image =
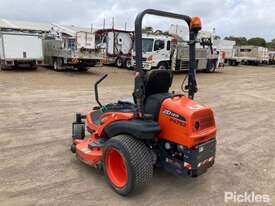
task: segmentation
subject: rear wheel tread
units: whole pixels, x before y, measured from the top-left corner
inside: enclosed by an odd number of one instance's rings
[[[130,188],[126,185],[124,189],[119,190],[121,189],[114,187],[111,183],[111,185],[118,193],[122,195],[126,195],[132,191],[132,190],[137,189],[149,183],[153,175],[153,158],[151,153],[148,147],[145,146],[143,142],[132,137],[127,135],[119,135],[110,139],[106,144],[105,148],[108,148],[110,146],[114,146],[118,149],[121,150],[121,148],[117,148],[117,145],[120,145],[123,149],[122,153],[125,157],[127,164],[129,163],[128,167],[130,167],[132,171],[127,171],[129,172],[133,172],[134,174],[133,175],[134,179],[132,183],[134,185],[130,185]],[[110,182],[109,178],[107,177],[108,182]],[[106,171],[105,172],[105,176],[107,176]]]

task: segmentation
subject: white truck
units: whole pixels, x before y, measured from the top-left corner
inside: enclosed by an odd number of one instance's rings
[[[21,68],[29,68],[36,69],[38,65],[43,64],[43,55],[42,42],[42,38],[40,34],[28,32],[8,31],[0,31],[0,69]]]
[[[213,44],[216,49],[222,56],[222,62],[223,60],[224,64],[227,64],[231,66],[236,66],[240,64],[241,60],[242,59],[238,58],[236,53],[237,49],[236,42],[234,41],[228,40],[224,40],[218,39],[220,40],[215,40],[214,39]]]
[[[143,58],[143,66],[145,70],[148,70],[156,68],[161,69],[170,69],[174,71],[184,70],[188,70],[189,56],[189,48],[187,43],[183,41],[178,41],[175,37],[166,35],[147,34],[143,34],[142,40]],[[197,68],[199,70],[204,70],[208,72],[214,72],[217,67],[218,63],[218,56],[212,49],[210,40],[207,41],[203,38],[200,45],[196,48]],[[132,65],[135,66],[135,54],[133,51]]]
[[[236,50],[235,52],[237,57],[240,61],[241,63],[250,65],[267,64],[268,64],[269,60],[268,49],[264,47],[256,46],[252,46],[246,45],[248,46],[236,46],[235,49]]]
[[[275,51],[271,51],[267,52],[269,53],[269,64],[274,65],[275,63]]]
[[[73,32],[69,33],[64,29],[60,25],[60,28],[53,27],[49,35],[46,36],[43,41],[43,46],[45,63],[50,66],[54,68],[55,71],[63,70],[68,68],[73,69],[77,69],[81,71],[87,71],[88,68],[100,63],[103,58],[103,54],[100,49],[96,48],[95,41],[95,33],[83,31]]]
[[[129,31],[114,29],[100,29],[96,31],[96,41],[97,47],[98,47],[104,50],[103,53],[104,53],[103,62],[105,64],[114,64],[118,67],[123,67],[130,68],[131,66],[131,56],[133,45],[134,32],[133,31]]]
[[[214,40],[214,46],[216,47],[219,52],[223,52],[224,54],[224,62],[231,66],[236,66],[240,64],[240,63],[247,64],[255,65],[262,64],[267,64],[270,60],[269,56],[268,49],[263,47],[257,46],[244,45],[242,46],[237,46],[235,41],[227,40]]]

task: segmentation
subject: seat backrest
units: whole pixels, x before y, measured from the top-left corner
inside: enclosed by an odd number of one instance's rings
[[[164,69],[154,69],[156,70],[152,70],[146,73],[145,80],[145,99],[149,96],[154,94],[163,93],[167,93],[172,83],[173,77],[172,73],[168,70]]]

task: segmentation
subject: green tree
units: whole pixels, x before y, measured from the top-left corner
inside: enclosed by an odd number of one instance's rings
[[[228,40],[235,41],[236,43],[236,45],[247,45],[247,41],[246,37],[238,37],[228,36],[230,37],[226,37],[223,39]]]
[[[264,38],[258,37],[254,37],[256,38],[251,38],[246,42],[250,45],[258,46],[262,46],[265,47],[266,46],[266,42]]]
[[[147,26],[149,27],[144,27],[142,30],[142,32],[147,33],[152,33],[153,31],[153,27]]]
[[[266,47],[272,50],[275,50],[275,41],[271,40],[273,41],[266,43]]]

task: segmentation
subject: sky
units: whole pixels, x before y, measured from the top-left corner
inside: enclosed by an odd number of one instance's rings
[[[106,19],[106,27],[111,26],[113,16],[116,28],[124,28],[125,22],[128,29],[133,29],[135,16],[141,11],[148,8],[156,9],[194,16],[200,16],[203,24],[203,30],[211,30],[215,28],[216,34],[222,37],[229,36],[244,36],[249,38],[259,36],[264,38],[269,41],[275,37],[275,5],[274,0],[138,0],[47,0],[0,0],[0,7],[1,9],[0,18],[15,20],[42,22],[89,27],[93,25],[94,28],[102,28],[104,19]],[[144,26],[151,26],[156,29],[168,30],[170,24],[184,24],[183,22],[160,17],[146,16],[144,20]]]

